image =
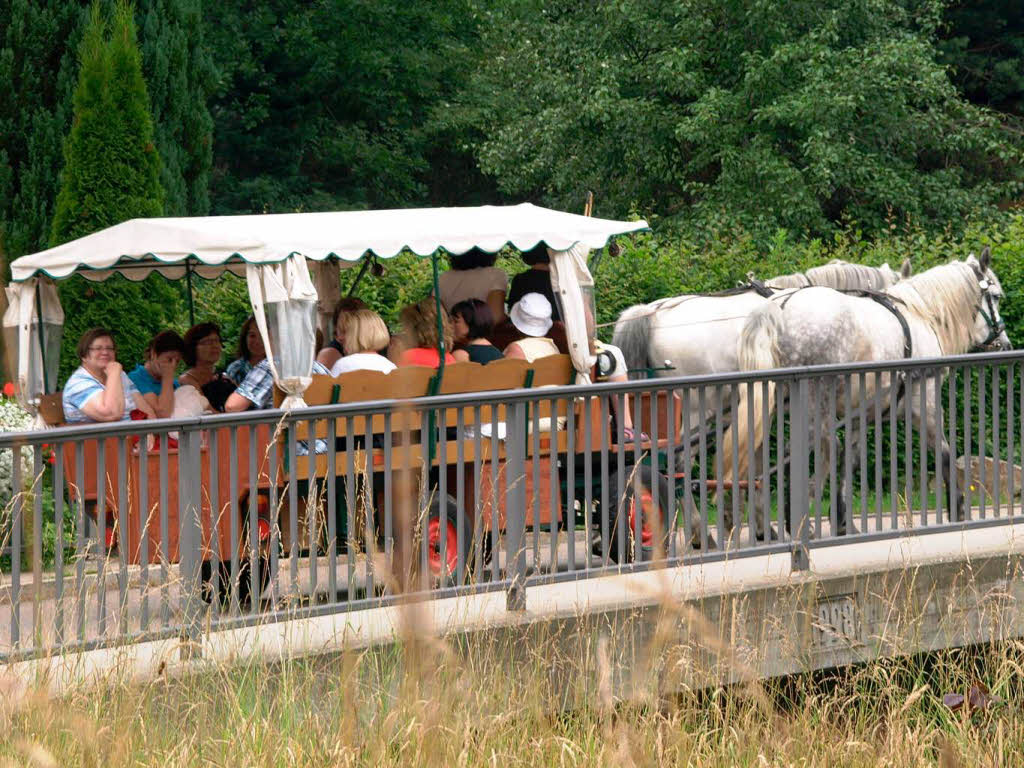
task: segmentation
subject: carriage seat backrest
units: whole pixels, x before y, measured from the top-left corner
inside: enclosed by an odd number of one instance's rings
[[[47,426],[60,426],[65,424],[65,419],[62,400],[62,391],[41,396],[38,408],[39,412]]]
[[[466,394],[493,391],[520,389],[526,385],[530,366],[525,360],[503,359],[483,365],[471,362],[460,363],[447,367],[444,372],[438,394]],[[505,421],[505,404],[498,404],[494,406],[484,404],[459,408],[449,408],[445,410],[445,425],[450,426],[457,426],[459,421],[459,411],[462,410],[462,424],[470,424],[476,422],[485,423]]]

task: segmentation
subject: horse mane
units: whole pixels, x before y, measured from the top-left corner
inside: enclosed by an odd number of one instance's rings
[[[793,288],[799,288],[808,286],[808,278],[802,273],[794,273],[792,274],[782,275],[774,277],[766,281],[765,285],[770,288],[778,290],[785,290]]]
[[[902,301],[906,308],[922,319],[936,334],[943,354],[948,355],[965,353],[970,349],[975,315],[980,301],[980,288],[978,278],[973,268],[964,261],[956,261],[935,267],[924,272],[902,280],[888,289],[889,294]]]
[[[765,285],[780,290],[803,287],[809,285],[826,287],[841,291],[861,289],[884,290],[892,284],[888,276],[881,268],[851,263],[834,259],[826,264],[810,268],[806,272],[778,276],[767,281]]]
[[[883,290],[892,284],[881,268],[838,261],[834,261],[807,270],[806,275],[812,285],[827,287],[840,291],[858,289]]]

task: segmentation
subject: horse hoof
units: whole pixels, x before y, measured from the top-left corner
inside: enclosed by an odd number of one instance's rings
[[[700,551],[703,549],[702,544],[699,538],[695,537],[690,542],[690,548],[695,551]],[[707,549],[708,551],[717,549],[717,544],[713,536],[709,534],[707,537]]]

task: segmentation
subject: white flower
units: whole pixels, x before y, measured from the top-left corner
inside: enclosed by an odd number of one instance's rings
[[[19,431],[26,430],[31,426],[33,419],[16,401],[10,398],[0,397],[0,432]],[[0,508],[6,507],[12,497],[13,467],[12,457],[13,451],[9,449],[0,450]],[[20,448],[22,491],[32,485],[33,449],[28,447]]]

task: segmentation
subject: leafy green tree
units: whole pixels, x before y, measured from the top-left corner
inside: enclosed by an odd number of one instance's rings
[[[945,24],[940,45],[944,60],[952,66],[953,81],[965,96],[974,103],[996,109],[1009,124],[1009,129],[1017,131],[1024,129],[1024,15],[1018,5],[997,0],[960,0],[949,3],[944,14]]]
[[[213,207],[216,212],[258,212],[396,206],[438,200],[467,200],[488,196],[488,184],[479,185],[468,143],[459,139],[445,122],[446,103],[458,93],[479,58],[475,16],[469,0],[438,0],[429,4],[398,1],[327,0],[316,3],[295,3],[284,0],[226,1],[206,4],[207,37],[221,75],[221,88],[212,105],[216,131]]]
[[[131,6],[120,1],[115,7],[109,30],[102,8],[94,4],[81,42],[79,79],[75,90],[72,127],[65,144],[65,161],[52,229],[52,243],[60,244],[132,218],[162,215],[164,194],[160,184],[160,159],[154,143],[152,122]],[[66,317],[65,347],[62,357],[62,373],[67,374],[77,363],[73,348],[83,330],[96,325],[111,327],[117,334],[122,362],[138,360],[151,333],[172,323],[180,306],[180,292],[159,277],[151,277],[142,285],[115,278],[101,284],[89,284],[79,277],[60,285]]]
[[[908,219],[937,227],[960,223],[964,213],[1014,192],[1020,152],[999,130],[996,118],[961,98],[938,59],[935,45],[942,4],[928,0],[895,3],[884,0],[797,0],[783,3],[734,0],[682,0],[674,4],[648,0],[520,0],[494,10],[483,38],[488,57],[464,97],[463,107],[487,132],[477,151],[482,166],[508,195],[539,198],[573,209],[589,188],[596,191],[602,213],[627,215],[633,207],[675,218],[684,225],[710,232],[734,222],[764,238],[780,227],[820,235],[852,219],[874,234],[883,231],[893,219]]]

